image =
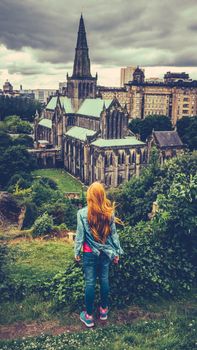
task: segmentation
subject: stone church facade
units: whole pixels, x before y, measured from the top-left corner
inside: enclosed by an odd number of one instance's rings
[[[134,175],[139,176],[141,168],[147,164],[147,149],[146,144],[137,139],[128,128],[128,113],[126,107],[123,107],[116,98],[112,99],[104,99],[96,97],[97,83],[97,75],[92,77],[90,69],[90,61],[83,17],[81,15],[79,26],[77,42],[75,53],[73,72],[71,77],[67,76],[67,87],[64,95],[57,94],[51,98],[40,118],[36,118],[35,123],[35,139],[38,146],[44,142],[54,149],[60,150],[65,169],[83,182],[88,185],[97,180],[102,182],[108,187],[116,187],[123,182],[128,180]],[[43,149],[43,154],[47,151]]]

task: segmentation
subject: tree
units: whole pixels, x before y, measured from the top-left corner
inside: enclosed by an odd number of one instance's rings
[[[12,145],[12,140],[10,136],[3,130],[0,130],[0,150],[1,148],[5,149]]]
[[[20,135],[13,140],[13,145],[20,145],[24,146],[28,148],[33,148],[33,141],[32,137],[29,136],[25,134],[22,134]]]
[[[131,131],[135,134],[140,134],[141,127],[143,122],[143,120],[139,118],[135,118],[137,119],[132,119],[130,123],[129,122],[129,127]]]
[[[169,117],[161,115],[151,115],[153,116],[148,116],[143,119],[144,120],[136,119],[132,120],[129,125],[130,130],[135,133],[139,133],[142,141],[146,141],[146,140],[151,134],[153,130],[158,131],[163,131],[172,130],[172,125],[170,120]]]
[[[135,225],[138,221],[143,220],[147,220],[149,211],[151,211],[152,203],[156,198],[156,194],[153,189],[154,182],[156,177],[160,175],[159,155],[157,149],[153,148],[151,152],[151,157],[150,162],[147,168],[144,168],[140,176],[140,177],[133,176],[127,183],[123,184],[122,188],[119,188],[109,191],[109,197],[117,203],[117,216],[118,216],[130,225]]]
[[[184,144],[185,143],[191,151],[197,149],[197,116],[193,117],[184,117],[177,121],[177,130]]]
[[[19,116],[13,115],[5,118],[4,123],[6,131],[12,133],[21,133],[28,134],[32,133],[33,129],[31,125],[28,121],[23,121]]]
[[[0,164],[1,184],[4,188],[5,187],[13,175],[14,175],[21,172],[25,172],[30,173],[33,169],[35,165],[35,163],[32,157],[25,147],[23,146],[17,145],[19,146],[11,146],[6,149],[2,152],[0,154]]]
[[[32,122],[37,110],[39,114],[40,113],[42,109],[41,103],[39,101],[33,100],[29,98],[20,96],[14,97],[6,96],[2,95],[4,96],[0,96],[0,120],[4,120],[6,116],[12,115],[15,114],[20,117],[24,120],[28,120],[28,121]]]

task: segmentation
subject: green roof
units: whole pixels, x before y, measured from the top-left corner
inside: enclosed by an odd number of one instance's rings
[[[86,136],[93,136],[96,132],[96,131],[84,128],[79,127],[77,126],[73,126],[72,128],[67,131],[65,135],[68,136],[72,137],[76,139],[78,139],[82,141],[85,141],[86,140]]]
[[[48,119],[44,118],[38,123],[38,124],[47,128],[51,128],[50,129],[52,128],[52,121]]]
[[[56,108],[57,100],[57,96],[53,96],[50,100],[46,107],[46,109],[54,110]]]
[[[95,141],[94,141],[90,144],[99,147],[113,147],[118,146],[116,147],[132,146],[136,146],[140,145],[141,146],[145,146],[145,143],[137,139],[133,136],[129,137],[128,137],[120,139],[104,139],[100,138]]]
[[[104,103],[107,109],[108,108],[113,100],[112,99],[108,100],[102,99],[97,98],[99,99],[85,99],[81,106],[77,112],[77,114],[83,115],[90,116],[94,117],[99,118],[103,108]]]
[[[62,107],[64,107],[66,113],[74,113],[73,108],[71,103],[71,99],[65,96],[60,96],[60,102]]]

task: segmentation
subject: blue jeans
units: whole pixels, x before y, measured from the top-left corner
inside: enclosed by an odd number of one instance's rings
[[[99,277],[100,287],[101,305],[104,309],[108,306],[109,284],[109,274],[110,258],[106,254],[102,252],[99,256],[96,255],[91,252],[83,252],[83,267],[85,279],[85,300],[86,310],[89,315],[92,315],[93,311],[93,307],[95,294],[95,287],[97,274]]]

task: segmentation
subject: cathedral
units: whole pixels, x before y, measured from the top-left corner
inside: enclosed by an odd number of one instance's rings
[[[72,77],[67,75],[67,86],[63,94],[59,93],[51,98],[41,116],[35,118],[35,139],[37,147],[44,144],[48,146],[41,149],[38,157],[44,158],[50,147],[54,150],[57,150],[61,156],[65,169],[84,183],[88,185],[95,181],[100,181],[108,187],[116,187],[125,181],[127,181],[134,175],[139,176],[141,168],[147,164],[147,148],[145,143],[137,139],[131,132],[128,127],[128,113],[126,107],[121,106],[116,98],[108,99],[102,99],[97,96],[97,74],[94,78],[91,74],[89,53],[84,22],[83,18],[81,15],[79,26]]]

